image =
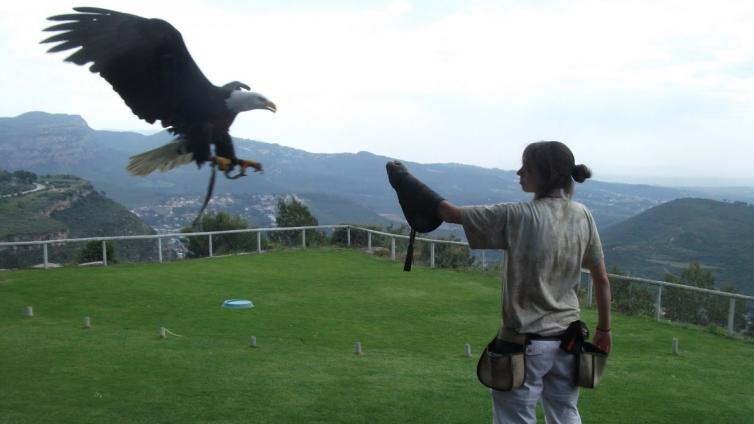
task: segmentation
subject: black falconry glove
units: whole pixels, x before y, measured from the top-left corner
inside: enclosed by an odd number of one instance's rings
[[[416,233],[428,233],[438,228],[443,222],[437,215],[438,205],[445,199],[408,172],[407,168],[401,163],[397,161],[389,161],[386,166],[389,182],[396,191],[404,216],[411,228],[410,239],[403,271],[410,271],[413,254],[413,245]]]

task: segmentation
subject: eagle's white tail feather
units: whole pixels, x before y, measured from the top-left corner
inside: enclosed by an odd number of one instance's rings
[[[165,172],[182,165],[189,163],[193,160],[193,153],[182,153],[181,138],[177,138],[169,143],[160,147],[131,157],[126,169],[132,176],[146,176],[158,169],[162,172]]]

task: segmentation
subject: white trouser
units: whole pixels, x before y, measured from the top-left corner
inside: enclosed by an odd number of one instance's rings
[[[560,341],[542,340],[533,340],[530,345],[526,345],[526,375],[524,385],[517,389],[505,392],[491,389],[493,409],[493,424],[506,424],[513,423],[536,424],[536,403],[541,399],[547,424],[580,424],[581,420],[577,407],[579,388],[574,383],[574,373],[577,356],[568,354],[559,348]]]

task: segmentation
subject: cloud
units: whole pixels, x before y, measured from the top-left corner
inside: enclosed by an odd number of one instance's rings
[[[269,3],[221,1],[102,1],[99,6],[151,17],[166,18],[182,32],[192,54],[206,75],[217,84],[239,79],[274,100],[279,107],[277,115],[252,113],[239,117],[232,131],[237,136],[267,141],[316,152],[367,151],[419,162],[457,162],[516,169],[522,147],[531,141],[556,138],[571,144],[597,169],[651,169],[664,174],[672,162],[679,167],[671,172],[695,175],[709,162],[726,163],[713,172],[754,177],[754,172],[744,158],[751,153],[751,115],[754,98],[754,2],[733,0],[722,2],[661,0],[597,1],[426,2],[401,0],[363,3],[339,2],[312,3],[284,1]],[[46,55],[39,44],[48,15],[67,12],[73,4],[50,2],[0,4],[0,45],[7,59],[0,76],[5,98],[15,99],[0,106],[0,115],[13,116],[32,109],[81,114],[96,128],[144,128],[102,80],[73,65],[61,63],[64,54]]]

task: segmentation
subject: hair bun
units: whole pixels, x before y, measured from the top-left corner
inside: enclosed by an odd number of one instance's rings
[[[571,175],[574,180],[579,183],[583,183],[584,181],[592,176],[591,170],[583,164],[575,165],[572,170]]]

